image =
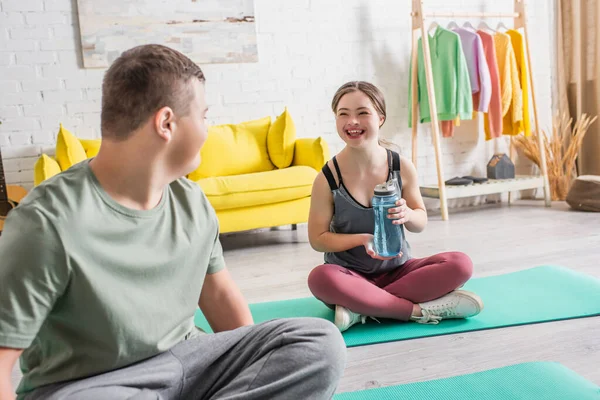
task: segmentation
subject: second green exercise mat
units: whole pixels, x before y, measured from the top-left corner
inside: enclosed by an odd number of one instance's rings
[[[530,362],[469,374],[440,379],[338,394],[334,396],[334,400],[390,400],[394,399],[411,400],[600,400],[600,388],[561,364],[549,362]]]
[[[445,320],[436,325],[425,325],[412,322],[406,323],[388,320],[382,320],[378,323],[369,319],[367,323],[354,325],[342,334],[348,347],[401,340],[536,323],[600,315],[600,280],[559,266],[542,266],[501,275],[472,279],[463,288],[477,293],[483,300],[485,307],[482,313],[475,317],[464,320]],[[303,317],[319,317],[333,321],[334,313],[314,297],[251,304],[250,308],[256,323],[276,318]],[[195,319],[196,325],[208,332],[212,331],[199,310]]]

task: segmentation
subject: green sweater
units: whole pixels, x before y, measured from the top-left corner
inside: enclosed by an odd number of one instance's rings
[[[472,120],[473,106],[471,88],[466,59],[463,52],[460,37],[455,33],[438,26],[433,37],[428,34],[436,102],[438,121],[453,120],[458,116],[462,120]],[[431,118],[422,46],[422,38],[418,39],[418,87],[417,91],[420,117],[419,122],[430,122]],[[412,64],[411,62],[409,78],[409,127],[412,127],[412,94],[410,80],[412,73]]]

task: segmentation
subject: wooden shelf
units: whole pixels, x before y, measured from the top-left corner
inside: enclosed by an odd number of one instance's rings
[[[542,176],[532,176],[523,175],[517,176],[513,179],[505,179],[499,180],[491,179],[482,183],[475,183],[468,185],[445,185],[446,199],[452,199],[491,194],[515,191],[540,188],[544,188],[544,180]],[[438,185],[424,185],[419,188],[423,197],[434,198],[439,198],[439,190]]]

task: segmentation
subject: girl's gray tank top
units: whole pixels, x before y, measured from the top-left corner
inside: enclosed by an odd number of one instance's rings
[[[333,162],[338,178],[337,185],[332,172],[327,163],[322,169],[332,191],[334,202],[334,212],[330,227],[330,231],[334,233],[352,234],[363,233],[374,234],[374,227],[375,219],[373,207],[367,207],[357,202],[344,185],[337,161],[334,155]],[[404,227],[402,226],[401,236],[403,240],[401,257],[389,260],[381,260],[375,259],[368,255],[363,245],[341,252],[326,252],[324,256],[325,263],[339,265],[367,275],[385,273],[398,268],[411,258],[409,244],[404,237]],[[389,167],[388,179],[397,178],[401,194],[402,192],[402,181],[400,171],[400,157],[398,153],[387,150],[388,163]]]

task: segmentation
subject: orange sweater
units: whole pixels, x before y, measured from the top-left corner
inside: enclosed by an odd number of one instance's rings
[[[523,117],[523,97],[515,55],[510,36],[506,33],[498,32],[494,34],[494,40],[498,66],[502,97],[503,128],[502,133],[509,135],[514,135],[518,134],[522,125]]]

